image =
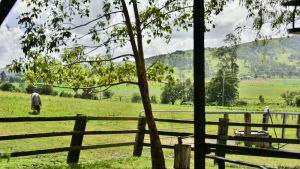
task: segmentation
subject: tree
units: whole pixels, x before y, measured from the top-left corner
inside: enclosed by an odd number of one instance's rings
[[[237,53],[236,53],[239,41],[240,41],[239,36],[237,36],[233,34],[228,34],[225,39],[224,41],[230,45],[216,49],[213,53],[214,57],[217,57],[220,61],[218,65],[220,67],[215,77],[212,78],[208,86],[207,93],[207,102],[215,102],[219,105],[223,105],[223,106],[231,104],[231,103],[237,99],[239,94],[238,91],[238,85],[239,81],[238,78],[238,74],[239,68],[236,62],[237,62]]]
[[[2,71],[0,75],[1,76],[0,79],[2,82],[5,82],[7,77],[6,73],[3,71]]]
[[[112,97],[114,95],[113,91],[109,90],[105,90],[104,92],[103,90],[103,94],[102,92],[104,99],[108,99]]]
[[[192,26],[192,1],[188,0],[177,1],[173,0],[166,0],[162,1],[154,0],[143,1],[133,0],[128,1],[124,0],[103,0],[100,8],[93,10],[92,6],[96,3],[96,1],[84,0],[72,1],[50,0],[36,0],[27,2],[29,12],[23,12],[19,18],[19,23],[25,28],[25,33],[22,37],[22,48],[26,56],[21,61],[14,60],[11,66],[11,70],[22,71],[27,71],[26,78],[30,81],[35,81],[40,78],[45,83],[52,84],[79,89],[106,87],[121,84],[131,84],[138,85],[140,92],[148,126],[150,132],[152,165],[153,168],[165,168],[164,158],[159,137],[153,115],[149,95],[148,80],[162,81],[173,78],[169,73],[173,70],[165,66],[160,68],[157,64],[150,66],[146,70],[144,60],[144,40],[149,44],[153,38],[165,38],[168,43],[174,28],[178,29],[182,28],[186,30]],[[110,55],[112,46],[124,47],[130,45],[133,53],[117,56]],[[57,60],[52,54],[63,50],[65,46],[73,48],[64,50],[61,60]],[[96,57],[89,57],[86,55],[97,50],[103,54]],[[123,58],[125,62],[121,65],[117,65],[112,61]],[[133,57],[134,64],[127,59]],[[76,35],[75,31],[84,33]],[[50,13],[49,17],[44,15]],[[158,76],[151,76],[153,74]]]
[[[170,83],[166,84],[161,95],[161,103],[166,104],[170,103],[174,105],[177,99],[182,101],[180,102],[193,101],[193,87],[192,83],[190,79],[185,80],[187,81],[182,82],[178,81],[175,83]]]
[[[176,100],[180,99],[182,96],[181,91],[182,93],[182,89],[180,92],[179,90],[175,83],[169,83],[164,86],[163,91],[161,95],[161,103],[164,104],[168,104],[170,103],[174,105]]]

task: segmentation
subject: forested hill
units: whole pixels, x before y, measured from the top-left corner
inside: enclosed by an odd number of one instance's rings
[[[300,36],[295,36],[290,38],[274,39],[269,41],[264,46],[262,41],[256,42],[252,42],[246,43],[239,45],[237,53],[238,53],[238,63],[240,67],[240,72],[239,76],[242,78],[257,78],[300,78]],[[172,53],[155,56],[146,59],[146,63],[151,63],[157,60],[161,60],[167,64],[175,66],[177,77],[181,79],[192,78],[193,50],[188,50],[186,51],[176,51]],[[206,51],[206,68],[205,66],[206,73],[206,77],[210,77],[218,70],[217,63],[219,61],[211,56],[211,49],[207,48]]]

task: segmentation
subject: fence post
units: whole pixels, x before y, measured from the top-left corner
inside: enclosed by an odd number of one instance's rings
[[[263,116],[262,124],[263,123],[264,124],[268,124],[269,120],[269,118],[270,114],[269,109],[265,109]],[[262,130],[267,131],[268,131],[268,127],[267,126],[263,126],[262,129]]]
[[[251,114],[249,113],[245,113],[244,116],[244,120],[246,124],[250,124],[251,122]],[[251,126],[245,126],[244,129],[244,136],[251,136]],[[244,142],[245,146],[251,147],[252,143],[253,142],[247,141]]]
[[[76,119],[73,131],[85,131],[87,120],[87,116],[82,114],[77,114],[77,119]],[[70,150],[68,154],[67,161],[67,163],[78,163],[80,154],[80,150]],[[84,134],[73,134],[72,136],[71,143],[71,147],[81,146],[83,141],[83,138]]]
[[[285,125],[286,123],[287,118],[287,114],[284,114],[282,120],[282,124]],[[285,137],[285,129],[283,126],[282,130],[282,134],[281,135],[283,140]]]
[[[217,144],[221,144],[226,145],[227,141],[228,131],[228,125],[229,119],[225,118],[220,118],[219,121],[218,131],[218,135]],[[215,163],[218,163],[218,168],[221,169],[225,169],[225,162],[220,160],[215,160]],[[223,157],[225,157],[225,150],[219,149],[220,150],[216,150],[216,156]]]
[[[178,144],[175,145],[174,150],[174,169],[190,169],[190,165],[191,151],[191,145],[182,144],[182,141],[180,137],[178,139]]]
[[[297,128],[297,132],[296,135],[299,140],[300,138],[300,128]],[[300,125],[300,115],[298,115],[297,124]]]
[[[138,156],[138,157],[142,155],[143,146],[144,140],[145,130],[146,124],[146,120],[144,116],[143,118],[140,114],[137,127],[138,128],[138,132],[136,134],[134,147],[133,156]]]

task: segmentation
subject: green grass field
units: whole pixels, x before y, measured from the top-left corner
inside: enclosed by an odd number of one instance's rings
[[[82,151],[80,157],[80,165],[70,167],[66,163],[67,153],[60,153],[30,156],[26,157],[11,158],[9,162],[4,161],[0,162],[0,168],[56,168],[144,168],[150,168],[151,164],[149,147],[144,149],[142,158],[136,158],[132,157],[133,146],[128,147],[112,148]],[[42,110],[40,116],[70,116],[78,114],[85,114],[91,116],[133,116],[137,117],[142,109],[142,105],[138,104],[123,102],[116,100],[88,100],[69,98],[63,98],[56,96],[42,96]],[[300,111],[295,107],[287,107],[283,105],[283,101],[280,97],[281,93],[287,90],[299,90],[298,84],[300,80],[251,80],[247,81],[242,81],[240,85],[240,97],[252,103],[245,107],[207,107],[208,110],[224,109],[241,110],[263,110],[265,105],[259,105],[258,96],[263,95],[272,110],[289,111]],[[28,133],[63,131],[72,131],[74,122],[69,122],[36,122],[14,123],[0,123],[0,135],[6,135]],[[70,142],[70,137],[55,137],[35,139],[28,139],[5,141],[0,141],[0,150],[6,152],[11,152],[69,146]],[[29,94],[4,92],[0,91],[0,116],[30,116],[30,96]],[[134,134],[126,134],[121,135],[112,135],[84,136],[84,145],[88,145],[134,141]],[[137,122],[95,121],[89,121],[86,130],[101,130],[136,129]],[[300,161],[296,160],[272,158],[263,157],[265,158],[244,156],[228,155],[227,157],[273,166],[283,165],[288,166],[300,166]],[[193,132],[193,125],[188,125],[165,123],[158,123],[158,129],[163,130]],[[153,110],[193,110],[192,106],[169,105],[153,104]],[[155,117],[192,119],[194,114],[188,113],[155,113]],[[115,95],[126,96],[138,91],[136,87],[132,86],[118,86],[117,88],[113,88]],[[173,162],[173,150],[163,150],[167,161],[168,168],[172,168]],[[151,95],[159,95],[163,85],[159,84],[151,84]],[[177,137],[161,137],[163,144],[173,144],[177,142]],[[230,121],[243,122],[243,116],[241,115],[230,115]],[[207,126],[207,134],[216,134],[218,127]],[[295,138],[295,130],[286,130],[286,138]],[[220,115],[207,115],[207,121],[217,121]],[[300,145],[287,145],[283,149],[300,150]],[[257,115],[252,115],[253,122],[261,122],[261,116]],[[207,160],[208,168],[218,168],[213,165],[213,160]],[[295,118],[289,117],[288,124],[295,124]],[[228,164],[227,168],[242,168],[241,166],[233,165]],[[274,117],[275,123],[280,123],[281,117]],[[229,128],[229,134],[233,135],[234,128]],[[280,137],[281,130],[275,129]],[[274,131],[270,129],[270,133],[274,136]],[[191,139],[185,140],[192,143]],[[146,141],[150,140],[147,136]]]

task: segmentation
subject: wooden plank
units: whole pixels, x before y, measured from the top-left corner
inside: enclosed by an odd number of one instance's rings
[[[28,122],[45,121],[71,121],[76,120],[76,116],[64,116],[60,117],[0,117],[0,122]]]
[[[248,147],[243,147],[227,145],[223,145],[208,143],[206,143],[207,147],[211,150],[209,151],[215,152],[219,150],[217,149],[223,149],[226,153],[227,154],[231,154],[248,155],[255,156],[274,157],[284,158],[295,159],[300,159],[300,154],[299,152],[287,151],[271,149],[256,148]],[[214,150],[210,148],[214,148],[216,150]]]
[[[263,127],[278,128],[300,128],[300,125],[292,125],[288,124],[284,125],[280,124],[268,124],[254,123],[248,124],[236,122],[229,122],[228,125],[231,126],[244,126],[259,127]],[[207,121],[206,124],[207,125],[218,125],[218,122]]]
[[[140,157],[142,155],[144,139],[145,134],[146,122],[146,118],[141,116],[140,115],[138,122],[138,127],[137,125],[138,130],[137,134],[136,132],[135,141],[133,155],[134,156]]]
[[[167,119],[159,118],[155,118],[155,121],[160,122],[165,122],[180,123],[192,124],[195,122],[193,120],[189,120],[179,119]]]
[[[73,131],[85,131],[87,120],[87,116],[86,116],[82,114],[77,114],[77,119],[76,119]],[[67,163],[78,163],[80,154],[80,150],[70,150],[68,154],[67,161]],[[72,137],[70,146],[73,147],[81,146],[83,141],[83,134],[73,134]]]
[[[275,169],[277,168],[268,167],[270,166],[266,167],[262,165],[257,164],[249,162],[242,161],[238,160],[229,159],[227,158],[221,157],[210,155],[206,155],[206,158],[212,158],[210,159],[220,160],[231,163],[242,165],[246,166],[259,168],[264,169]]]
[[[62,132],[58,132],[40,133],[24,134],[12,135],[0,136],[0,140],[11,140],[20,139],[37,138],[47,137],[64,136],[68,136],[76,134],[91,135],[95,135],[120,134],[127,134],[136,133],[139,131],[137,130],[108,130],[106,131],[78,131]]]
[[[0,117],[0,122],[23,122],[44,121],[65,121],[76,120],[76,116],[64,116],[60,117]],[[98,117],[94,116],[88,116],[87,119],[90,120],[118,120],[118,121],[122,120],[129,121],[133,121],[138,120],[138,117],[125,117],[101,116]]]
[[[87,119],[90,120],[111,120],[116,121],[114,120],[120,121],[124,121],[122,120],[127,121],[136,121],[140,119],[137,117],[133,117],[129,116],[125,117],[127,116],[123,117],[119,116],[97,116],[99,117],[95,116],[87,116]]]
[[[81,146],[67,147],[57,148],[47,149],[37,150],[27,151],[15,152],[11,153],[11,157],[32,156],[30,155],[45,154],[54,153],[70,151],[73,150],[73,151],[78,150],[76,151],[81,150],[97,149],[106,148],[116,147],[129,146],[134,145],[134,142],[125,142],[123,143],[119,143],[107,144],[97,145]]]

